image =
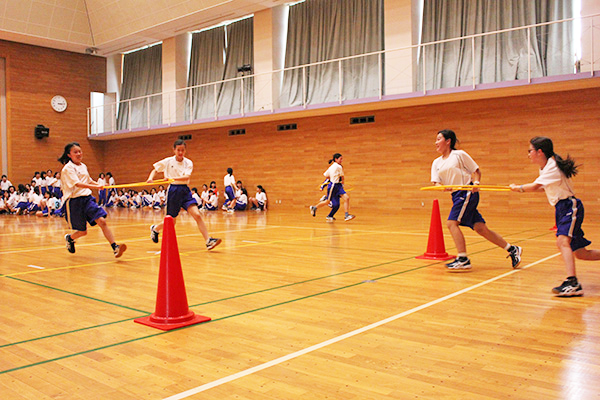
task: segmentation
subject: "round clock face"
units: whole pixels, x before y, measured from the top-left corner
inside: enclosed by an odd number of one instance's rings
[[[67,102],[65,98],[63,96],[57,95],[51,99],[51,105],[54,110],[58,112],[62,112],[66,110],[67,106]]]

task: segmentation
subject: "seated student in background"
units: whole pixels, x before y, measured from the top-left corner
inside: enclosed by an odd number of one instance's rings
[[[150,192],[150,194],[152,197],[152,207],[157,210],[160,210],[162,205],[160,196],[156,190],[156,188],[152,188]]]
[[[152,195],[148,192],[149,191],[145,189],[142,191],[141,198],[141,203],[142,207],[152,207]]]
[[[256,197],[250,198],[251,209],[258,211],[266,210],[267,208],[267,199],[266,192],[262,186],[258,184],[257,188],[257,192],[255,196]]]
[[[28,199],[29,197],[29,188],[28,190],[29,185],[18,184],[18,193],[16,209],[18,214],[22,214],[27,212],[27,209],[29,205]]]
[[[203,189],[200,195],[201,203],[198,203],[201,205],[201,209],[205,209],[205,205],[208,201],[210,196],[209,193],[208,186],[205,184],[203,184],[202,189]]]
[[[198,208],[202,207],[202,201],[200,196],[196,187],[195,187],[191,189],[192,197],[196,202],[197,202]]]
[[[43,197],[41,194],[40,188],[39,187],[35,187],[34,189],[33,187],[33,192],[30,192],[28,196],[29,205],[27,209],[28,213],[33,214],[37,213],[36,212],[41,210],[41,204]]]
[[[235,201],[230,203],[231,204],[229,205],[233,207],[228,208],[228,212],[241,211],[245,210],[248,202],[247,191],[245,188],[241,188],[240,191],[240,195],[236,197]]]
[[[105,207],[116,207],[118,202],[119,197],[118,196],[116,192],[117,191],[112,191],[111,190],[110,195],[105,205]]]
[[[218,209],[218,198],[215,193],[211,190],[209,190],[209,199],[205,206],[207,211],[213,211]]]
[[[62,195],[61,184],[62,186],[60,171],[59,173],[58,171],[54,173],[54,178],[53,176],[54,181],[52,185],[53,192],[56,198],[57,198],[61,199],[63,194]]]
[[[12,186],[12,183],[8,180],[7,175],[2,175],[0,182],[0,193],[3,193],[8,191],[10,186]]]

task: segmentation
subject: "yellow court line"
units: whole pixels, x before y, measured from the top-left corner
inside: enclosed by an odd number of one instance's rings
[[[77,265],[52,268],[48,268],[41,270],[33,270],[1,275],[0,277],[8,277],[24,275],[35,273],[64,270],[65,269],[72,269],[93,266],[122,263],[124,261],[134,261],[147,260],[160,257],[158,255],[151,255],[153,256],[148,256],[131,259],[125,259]],[[222,249],[228,250],[232,249],[256,246],[290,242],[295,241],[319,239],[349,236],[356,234],[354,233],[350,233],[348,234],[344,234],[328,236],[324,236],[305,238],[286,239],[266,242],[255,243],[251,243],[226,247],[219,247]],[[192,251],[180,253],[180,256],[187,256],[198,253],[207,252],[207,250],[203,249],[202,250]],[[379,234],[374,232],[375,233],[356,233],[359,234]],[[194,235],[186,235],[190,237]]]

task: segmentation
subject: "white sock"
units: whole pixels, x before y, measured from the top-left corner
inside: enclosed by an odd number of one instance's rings
[[[467,254],[466,252],[464,253],[458,253],[457,256],[459,258],[467,258]]]
[[[507,251],[509,251],[509,249],[512,245],[510,243],[506,243],[508,244],[503,248]]]

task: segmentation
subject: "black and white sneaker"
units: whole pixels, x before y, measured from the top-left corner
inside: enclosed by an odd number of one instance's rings
[[[212,238],[212,237],[207,241],[206,246],[207,250],[211,250],[222,242],[222,240],[218,238]]]
[[[457,257],[455,260],[450,263],[446,264],[447,271],[454,272],[467,271],[471,269],[471,266],[470,259],[466,257]]]
[[[115,256],[115,258],[117,258],[121,257],[124,252],[125,252],[127,248],[126,244],[120,244],[122,245],[117,245],[115,249],[113,249],[113,252]]]
[[[313,217],[317,216],[316,215],[317,207],[313,206],[310,206],[310,212]]]
[[[345,221],[347,221],[351,220],[355,218],[355,216],[351,214],[346,214],[345,217]]]
[[[159,232],[155,231],[154,229],[155,225],[153,225],[150,227],[151,231],[151,239],[154,243],[158,243],[159,241]]]
[[[520,265],[521,261],[522,248],[518,246],[512,245],[508,255],[507,258],[510,257],[512,262],[512,267],[516,269],[519,265]]]
[[[582,284],[578,283],[577,278],[568,278],[558,287],[553,288],[552,291],[557,297],[570,297],[583,296],[584,292],[583,293]]]
[[[71,238],[70,234],[66,234],[68,235],[65,235],[66,245],[66,247],[70,254],[71,253],[75,253],[75,241]]]

